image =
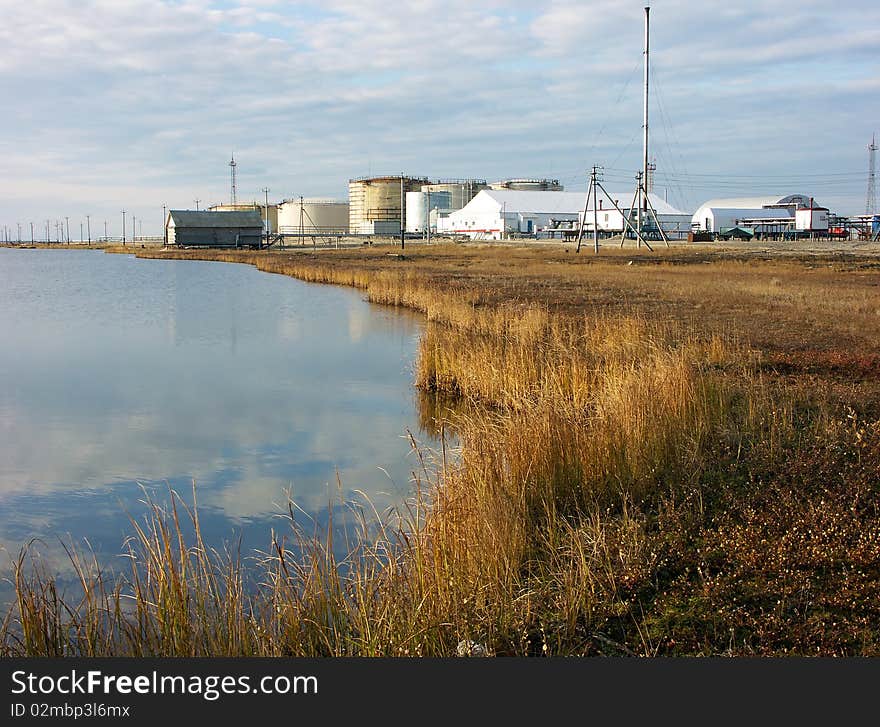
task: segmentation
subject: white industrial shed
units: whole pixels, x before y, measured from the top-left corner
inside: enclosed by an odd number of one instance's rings
[[[632,207],[635,195],[635,190],[624,192],[609,192],[607,197],[600,189],[598,197],[598,207],[594,216],[594,201],[591,197],[584,224],[585,230],[592,233],[595,217],[599,231],[615,234],[622,233],[624,229],[623,215],[628,216],[631,224],[635,226],[636,211]],[[662,198],[650,192],[647,197],[664,231],[671,236],[682,236],[689,232],[692,215],[677,209]],[[649,211],[643,215],[647,214],[649,228],[653,225],[653,216]],[[608,198],[614,202],[624,214],[618,212]]]
[[[584,208],[586,192],[482,190],[463,208],[438,221],[438,232],[465,234],[474,239],[501,239],[509,233],[536,234],[556,229],[576,227]],[[669,231],[679,228],[689,230],[691,215],[676,209],[652,193],[649,198],[664,228]],[[622,216],[604,196],[600,193],[597,214],[599,230],[606,232],[622,232],[624,227]],[[635,192],[611,193],[611,197],[625,214],[629,214]],[[584,227],[591,232],[593,228],[593,202],[592,197]]]
[[[797,209],[814,207],[810,197],[798,194],[783,196],[772,196],[714,199],[706,202],[697,209],[692,218],[692,229],[716,233],[736,226],[743,220],[773,220],[795,219]]]
[[[465,206],[438,220],[438,232],[449,232],[467,235],[474,239],[502,239],[506,234],[513,233],[533,234],[551,225],[551,220],[577,220],[585,199],[585,193],[539,191],[482,190]]]

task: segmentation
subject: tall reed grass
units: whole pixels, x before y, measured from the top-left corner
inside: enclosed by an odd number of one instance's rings
[[[94,561],[70,551],[83,595],[75,604],[64,600],[52,575],[31,568],[25,551],[15,565],[17,603],[2,625],[2,649],[8,654],[426,656],[455,654],[459,643],[477,642],[494,654],[531,655],[617,653],[650,655],[661,651],[670,634],[657,632],[655,606],[675,583],[692,584],[694,557],[725,492],[736,491],[827,436],[829,411],[820,405],[806,408],[791,394],[765,380],[754,351],[727,336],[699,336],[682,325],[625,314],[562,315],[536,305],[486,303],[491,296],[477,286],[438,286],[410,272],[348,270],[329,263],[233,253],[227,258],[309,281],[350,285],[364,289],[372,302],[407,306],[425,313],[430,323],[420,343],[415,384],[425,391],[453,395],[472,404],[452,422],[461,446],[460,457],[422,465],[409,504],[389,515],[362,508],[341,559],[330,530],[324,538],[298,530],[291,509],[289,533],[272,533],[268,550],[252,562],[234,550],[217,552],[202,541],[196,508],[185,508],[175,495],[167,507],[152,503],[147,523],[133,523],[128,575],[108,577]]]

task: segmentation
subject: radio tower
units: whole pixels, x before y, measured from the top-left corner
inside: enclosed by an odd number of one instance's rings
[[[237,165],[234,159],[234,152],[233,154],[229,165],[231,172],[231,205],[236,205],[236,167]]]
[[[872,142],[868,145],[869,159],[868,182],[866,200],[866,215],[873,215],[877,211],[876,198],[876,153],[878,149],[875,135],[872,135]]]

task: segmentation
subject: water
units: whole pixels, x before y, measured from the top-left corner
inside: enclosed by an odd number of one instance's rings
[[[115,564],[125,537],[133,532],[129,518],[143,518],[145,493],[166,502],[169,486],[190,498],[195,481],[203,531],[210,545],[220,546],[241,536],[244,550],[268,546],[270,528],[284,529],[279,517],[289,496],[306,512],[298,517],[309,527],[326,523],[331,506],[362,491],[380,508],[400,503],[411,491],[411,472],[417,465],[406,436],[408,430],[428,445],[431,438],[420,432],[411,371],[422,320],[409,312],[367,304],[357,290],[305,283],[240,265],[189,261],[142,260],[97,251],[0,250],[0,546],[13,556],[33,537],[58,573],[66,571],[61,540],[89,545],[105,563]],[[8,560],[0,555],[0,572],[7,573]]]

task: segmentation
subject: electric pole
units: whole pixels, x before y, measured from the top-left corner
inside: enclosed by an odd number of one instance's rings
[[[404,178],[401,172],[400,181],[400,241],[402,251],[405,247],[405,228],[404,209],[405,205],[404,186]]]
[[[125,215],[125,211],[123,208],[122,213],[122,242],[124,247],[126,244],[126,228]]]
[[[869,159],[868,182],[866,200],[866,215],[872,215],[877,211],[876,202],[876,153],[878,149],[876,142],[876,137],[872,134],[872,142],[868,145]]]
[[[69,247],[70,243],[69,220],[70,219],[66,215],[65,219],[66,223],[66,230],[67,244]]]
[[[268,196],[269,188],[265,186],[262,190],[265,195],[265,217],[266,239],[266,246],[268,251],[269,245],[270,230],[269,215]],[[234,177],[233,175],[233,196],[235,194]],[[234,176],[234,166],[233,168],[233,174]]]
[[[87,230],[88,240],[88,245],[90,248],[91,244],[90,225],[90,216],[86,215]]]
[[[196,207],[196,211],[200,210],[199,209],[199,204],[201,200],[200,199],[196,199],[194,200]]]
[[[167,219],[166,206],[167,205],[163,204],[163,247],[167,247]]]
[[[30,221],[31,235],[31,241],[32,245],[35,244],[34,227],[34,223]]]

